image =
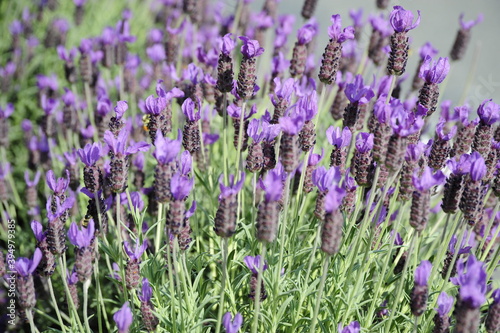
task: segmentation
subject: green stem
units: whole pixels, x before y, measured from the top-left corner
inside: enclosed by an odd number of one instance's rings
[[[173,266],[177,276],[177,281],[176,285],[179,310],[181,322],[181,332],[185,332],[184,313],[182,305],[182,299],[181,295],[182,295],[180,287],[180,281],[179,277],[181,276],[181,273],[177,264],[178,239],[178,235],[174,235],[174,242],[172,260]]]
[[[216,329],[216,333],[220,332],[222,317],[224,309],[225,289],[226,280],[227,274],[227,267],[228,245],[228,239],[229,238],[225,237],[222,240],[223,244],[222,251],[222,271],[221,290],[220,294],[219,307],[217,319]]]
[[[236,155],[236,163],[235,168],[236,166],[236,172],[235,177],[238,177],[240,169],[240,161],[242,153],[241,150],[243,140],[244,122],[244,116],[247,103],[246,100],[242,105],[240,113],[241,112],[239,120],[239,126],[238,141]]]
[[[64,256],[64,254],[60,256],[59,257],[59,263],[58,267],[59,273],[62,279],[66,294],[66,297],[72,311],[72,313],[76,319],[79,328],[81,332],[85,332],[82,325],[81,321],[74,303],[70,293],[67,281],[66,270],[66,266],[63,260],[62,256]]]
[[[87,310],[88,306],[88,291],[91,281],[89,277],[83,284],[83,295],[84,301],[83,308],[83,312],[85,327],[87,331],[88,332],[92,332],[89,325],[88,314]]]
[[[160,253],[162,235],[163,233],[163,221],[162,217],[163,207],[163,203],[159,203],[158,208],[158,215],[156,227],[155,249],[155,253],[158,254]]]
[[[411,240],[411,242],[408,251],[408,256],[402,271],[399,283],[397,289],[396,293],[396,297],[394,298],[392,310],[390,313],[389,319],[386,322],[385,328],[384,332],[391,332],[391,325],[393,320],[396,313],[399,313],[398,309],[400,304],[399,300],[400,300],[405,280],[406,271],[407,271],[412,253],[415,243],[415,241],[418,236],[414,235]]]
[[[263,270],[265,257],[266,256],[267,246],[266,242],[262,242],[262,252],[260,258],[259,266],[257,268],[258,271],[256,291],[255,294],[254,315],[252,327],[251,333],[256,333],[258,330],[258,326],[260,310],[261,287]]]
[[[394,242],[403,216],[406,209],[407,204],[404,204],[393,227],[393,234],[390,239],[389,247],[386,256],[382,270],[379,276],[379,279],[376,286],[374,290],[374,295],[372,299],[371,305],[366,317],[367,322],[362,327],[370,327],[372,323],[372,317],[378,304],[378,299],[382,286],[382,285],[385,280],[385,276],[390,263],[393,259],[392,253],[394,246]]]
[[[326,254],[324,259],[323,268],[323,272],[322,274],[315,306],[312,320],[311,325],[310,332],[314,333],[315,331],[316,324],[322,297],[322,295],[326,280],[330,258],[330,255]]]
[[[173,275],[172,271],[173,267],[172,261],[172,257],[170,253],[170,246],[167,246],[166,253],[167,251],[167,262],[169,281],[169,286],[171,305],[170,303],[171,312],[172,328],[173,326],[172,332],[177,332],[177,323],[175,313],[175,293]],[[169,230],[167,230],[167,235],[169,234]]]
[[[50,277],[47,278],[47,282],[49,289],[49,291],[53,305],[54,309],[55,309],[58,320],[62,331],[65,332],[66,332],[66,328],[63,322],[60,311],[59,310],[57,301],[55,297],[53,286]]]
[[[98,131],[96,130],[96,126],[95,122],[94,115],[91,92],[90,87],[88,82],[84,82],[84,88],[87,106],[87,108],[89,120],[92,126],[95,130],[94,131],[94,141],[97,142],[99,141],[98,135]]]
[[[477,249],[478,251],[478,256],[479,258],[479,253],[483,248],[485,244],[486,240],[489,235],[495,219],[500,207],[500,202],[497,202],[494,209],[491,217],[484,231],[484,236],[483,236],[479,246]],[[495,242],[493,240],[497,239],[496,238],[496,237],[492,237],[490,242],[483,253],[482,254],[480,262],[481,261],[485,261],[491,248]],[[496,235],[494,236],[498,236],[498,233],[500,229],[500,227],[498,227],[496,231]]]
[[[39,331],[36,328],[36,327],[33,320],[33,315],[31,311],[33,310],[29,309],[26,309],[25,313],[27,318],[28,318],[29,323],[30,327],[31,333],[36,333]]]

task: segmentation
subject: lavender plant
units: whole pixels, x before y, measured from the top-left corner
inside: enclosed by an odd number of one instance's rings
[[[0,331],[25,332],[334,332],[495,332],[499,330],[500,194],[500,106],[490,98],[474,99],[439,101],[448,94],[446,80],[469,65],[461,64],[474,27],[483,19],[465,23],[460,16],[460,29],[448,60],[429,43],[416,46],[407,33],[420,27],[420,15],[396,5],[388,14],[370,14],[368,27],[363,18],[364,8],[349,13],[354,25],[341,29],[344,15],[331,11],[329,27],[314,18],[317,1],[303,0],[301,26],[298,16],[284,14],[285,1],[265,0],[260,11],[251,0],[239,0],[234,7],[219,1],[136,1],[105,7],[105,2],[79,0],[67,3],[53,0],[30,2],[14,1],[0,21],[12,37],[0,41],[0,189],[0,283],[0,305],[9,311],[0,321]],[[324,51],[317,48],[317,39],[329,35]],[[403,80],[409,67],[416,74],[411,83]],[[388,9],[390,1],[376,1],[377,8]],[[422,10],[422,25],[430,23]]]

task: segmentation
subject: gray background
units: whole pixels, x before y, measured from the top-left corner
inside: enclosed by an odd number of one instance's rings
[[[416,14],[417,9],[421,11],[421,21],[420,26],[409,32],[412,48],[407,68],[408,78],[403,86],[403,90],[410,85],[419,60],[418,51],[421,45],[428,41],[439,50],[438,56],[448,56],[459,27],[459,14],[465,13],[465,21],[475,20],[480,12],[484,14],[484,21],[473,28],[471,42],[464,58],[453,64],[449,76],[442,98],[452,100],[452,106],[462,105],[464,101],[468,101],[474,110],[485,99],[493,98],[493,101],[500,104],[500,67],[497,63],[500,56],[498,44],[500,29],[500,1],[496,0],[475,1],[471,0],[420,0],[418,1],[391,1],[390,7],[383,12],[388,16],[394,5],[400,5]],[[317,57],[320,57],[328,40],[327,29],[330,24],[330,17],[334,14],[341,14],[343,26],[351,25],[352,21],[348,15],[349,9],[364,8],[363,18],[366,23],[369,13],[380,13],[375,4],[375,0],[353,0],[349,1],[331,0],[318,0],[315,15],[320,24],[320,32],[316,50]],[[282,0],[279,6],[279,13],[295,14],[297,18],[296,25],[298,29],[303,22],[300,13],[303,1],[299,0]],[[371,31],[371,26],[368,22],[363,31],[363,35],[359,46],[364,49],[368,41]],[[251,6],[256,9],[262,8],[263,0],[256,0]]]

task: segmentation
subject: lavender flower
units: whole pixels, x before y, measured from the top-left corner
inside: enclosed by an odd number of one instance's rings
[[[232,316],[230,312],[226,312],[223,317],[222,322],[223,325],[226,331],[226,333],[237,333],[240,329],[243,323],[243,317],[240,313],[236,313],[233,320],[231,320]]]
[[[74,221],[70,226],[68,233],[68,237],[71,243],[76,246],[80,248],[88,247],[92,244],[94,236],[94,221],[91,219],[88,224],[87,228],[83,228],[79,229],[76,223]]]
[[[34,289],[33,273],[36,269],[42,258],[42,254],[41,250],[37,248],[34,253],[33,257],[31,260],[27,258],[19,258],[15,261],[14,268],[16,272],[16,286],[18,297],[18,303],[21,309],[26,310],[31,310],[36,304],[35,287]]]
[[[454,299],[453,297],[446,294],[446,292],[441,292],[437,300],[438,308],[434,310],[438,311],[437,312],[433,319],[435,326],[433,332],[438,333],[444,333],[449,331],[450,322],[449,313],[453,305]]]
[[[133,319],[133,315],[131,310],[129,306],[129,302],[128,301],[123,304],[123,306],[118,311],[114,313],[113,318],[116,324],[119,333],[127,333],[129,332],[129,328],[132,323]]]
[[[483,14],[479,14],[476,20],[474,21],[463,22],[464,14],[462,13],[459,18],[460,25],[460,29],[458,30],[456,38],[450,52],[450,58],[455,61],[462,59],[467,49],[470,40],[471,34],[470,32],[471,28],[483,21]]]
[[[245,175],[242,171],[240,178],[236,183],[235,175],[229,175],[229,185],[225,186],[223,182],[223,174],[219,178],[219,184],[221,192],[219,196],[219,204],[214,221],[214,230],[216,234],[222,237],[231,237],[235,232],[236,228],[237,210],[238,206],[237,195],[244,185]]]
[[[432,265],[429,261],[423,260],[420,264],[416,269],[414,274],[415,284],[412,291],[410,298],[410,305],[412,313],[416,316],[421,316],[425,311],[427,305],[428,293],[428,280],[432,269]]]
[[[321,246],[321,250],[329,255],[333,255],[339,251],[342,238],[342,228],[344,220],[342,213],[338,210],[346,193],[346,191],[341,187],[335,185],[330,187],[324,199],[324,205],[325,215],[321,233],[321,238],[322,242]]]
[[[343,326],[340,322],[338,325],[337,330],[338,333],[359,333],[361,329],[360,323],[357,321],[352,321],[348,326],[344,327]]]
[[[430,83],[440,83],[444,80],[450,69],[449,61],[447,57],[443,58],[441,56],[436,63],[433,62],[431,56],[426,55],[423,63],[421,67],[420,66],[419,76],[427,82]]]
[[[391,13],[389,20],[395,32],[391,37],[391,50],[387,67],[388,74],[400,76],[404,73],[408,56],[409,43],[406,34],[409,30],[416,28],[420,22],[420,11],[418,11],[418,17],[414,23],[413,22],[414,16],[412,12],[404,10],[404,8],[400,6],[394,6],[394,9]]]
[[[126,285],[128,289],[133,289],[137,287],[139,283],[140,279],[140,267],[141,257],[147,247],[146,240],[141,244],[137,241],[134,248],[131,246],[127,240],[123,243],[125,251],[129,257],[125,269],[125,279]]]
[[[154,312],[154,307],[151,301],[153,291],[147,278],[143,278],[142,283],[141,291],[138,297],[141,302],[141,309],[142,319],[143,323],[147,330],[151,332],[154,331],[159,323],[159,319],[154,315],[153,310]]]

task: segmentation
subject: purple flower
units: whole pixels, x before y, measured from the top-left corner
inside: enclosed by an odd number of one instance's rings
[[[487,171],[484,158],[477,152],[476,151],[471,154],[469,159],[470,167],[470,176],[473,181],[478,181],[482,179],[485,175]]]
[[[4,109],[0,105],[0,119],[4,119],[10,117],[14,111],[14,107],[13,104],[9,103],[7,103]]]
[[[194,179],[189,177],[185,176],[178,172],[176,172],[171,179],[171,192],[175,200],[185,200],[194,186]]]
[[[420,130],[424,123],[424,122],[420,113],[426,114],[428,110],[424,108],[417,114],[410,112],[406,111],[403,105],[399,101],[395,100],[395,103],[391,103],[392,109],[390,124],[395,134],[401,137],[405,137],[414,133]]]
[[[114,108],[114,112],[115,110],[117,120],[121,120],[124,114],[128,108],[128,105],[127,101],[118,101],[116,107]]]
[[[475,256],[471,254],[468,259],[466,265],[461,259],[457,265],[457,271],[458,273],[456,277],[450,279],[452,283],[460,286],[459,293],[461,301],[473,308],[478,308],[486,301],[485,294],[487,290],[486,281],[487,274],[483,262],[477,260]]]
[[[336,146],[337,148],[341,148],[349,146],[350,142],[351,142],[352,134],[349,128],[345,126],[343,130],[339,127],[335,127],[331,126],[327,129],[326,133],[327,139],[330,144]]]
[[[401,233],[396,232],[396,234],[394,240],[394,245],[398,246],[402,246],[404,243],[402,238],[400,234]],[[392,235],[394,231],[391,231],[391,237]]]
[[[27,187],[33,187],[37,185],[39,181],[41,173],[38,169],[37,171],[32,182],[30,179],[28,170],[26,170],[24,176]]]
[[[81,54],[89,54],[92,50],[92,41],[89,39],[82,39],[78,48]]]
[[[79,282],[78,275],[74,267],[71,273],[67,270],[67,281],[69,285],[74,285]]]
[[[360,7],[357,11],[353,9],[350,9],[349,11],[349,15],[352,20],[353,20],[354,26],[359,27],[363,25],[362,19],[363,13],[363,9],[361,8]]]
[[[177,164],[178,164],[178,168],[181,174],[185,176],[189,175],[191,173],[192,169],[192,157],[189,151],[184,151],[180,156],[180,158]]]
[[[449,131],[448,134],[445,134],[444,131],[446,123],[443,118],[443,120],[440,121],[436,127],[436,133],[439,138],[440,139],[444,141],[448,141],[452,139],[455,135],[457,131],[457,126],[453,126]]]
[[[447,165],[451,172],[456,175],[461,175],[469,173],[470,171],[471,166],[470,155],[466,154],[465,154],[460,157],[459,161],[454,160],[456,159],[451,159],[447,161]]]
[[[500,303],[500,289],[497,289],[493,291],[491,297],[492,295],[493,300],[493,304],[496,304]]]
[[[60,195],[64,193],[68,187],[70,178],[68,169],[65,172],[66,177],[62,177],[57,179],[57,181],[56,181],[54,173],[51,169],[46,174],[46,180],[47,184],[52,191],[57,195]]]
[[[298,44],[301,45],[305,45],[311,42],[312,39],[316,33],[316,31],[315,27],[311,24],[306,24],[298,30],[297,34]]]
[[[104,140],[114,154],[119,154],[128,155],[136,153],[140,151],[147,151],[150,145],[144,142],[140,142],[136,143],[129,147],[125,148],[127,140],[129,134],[128,130],[124,130],[120,131],[120,132],[116,138],[110,130],[106,131],[104,135]]]
[[[119,333],[127,333],[129,332],[129,328],[132,323],[133,319],[133,315],[131,310],[129,306],[129,302],[128,301],[123,304],[123,305],[121,309],[116,312],[113,316],[113,318],[116,324]]]
[[[345,90],[345,94],[351,103],[357,102],[360,104],[367,104],[374,95],[374,93],[370,86],[366,86],[363,84],[363,80],[362,76],[358,74],[355,78],[353,83],[347,84]]]
[[[231,33],[229,33],[220,39],[220,48],[222,53],[228,56],[229,56],[234,48],[235,48],[236,44],[235,39],[234,41],[233,34]]]
[[[277,56],[272,58],[272,73],[281,73],[287,69],[290,65],[290,61],[284,56],[283,52],[279,52]]]
[[[34,272],[42,258],[42,253],[40,249],[36,248],[33,256],[31,260],[27,258],[23,257],[17,259],[15,263],[15,270],[17,274],[21,276],[26,277],[30,275]]]
[[[374,114],[379,122],[383,124],[388,124],[392,112],[392,108],[391,104],[386,104],[385,101],[386,97],[385,95],[381,95],[377,100],[375,104],[374,105],[374,111],[373,109]],[[395,101],[393,100],[390,102],[392,103]]]
[[[121,204],[124,205],[126,204],[130,210],[135,209],[142,211],[144,208],[144,201],[143,201],[140,193],[138,192],[130,192],[129,194],[131,199],[129,203],[127,193],[121,193],[120,196],[121,200]],[[130,204],[131,202],[132,206]]]
[[[471,232],[469,236],[470,237],[464,237],[460,246],[458,250],[458,255],[464,254],[468,254],[470,252],[471,248],[475,246],[475,235]],[[457,236],[453,235],[448,246],[448,250],[451,254],[455,254],[455,249],[457,241]],[[470,246],[466,246],[467,242]]]
[[[302,128],[304,124],[304,116],[297,112],[295,113],[289,114],[289,116],[284,116],[280,118],[279,119],[279,123],[282,131],[290,135],[297,135],[300,131]]]
[[[467,30],[469,30],[476,25],[482,22],[484,17],[483,14],[479,14],[476,20],[465,22],[463,21],[464,15],[464,13],[462,13],[459,18],[460,26],[461,24],[462,29]]]
[[[403,7],[399,6],[393,6],[394,10],[391,13],[389,18],[391,25],[396,32],[407,32],[415,28],[419,25],[420,21],[420,11],[418,11],[418,17],[413,24],[414,17],[413,13],[404,9]]]
[[[358,321],[352,321],[348,326],[344,327],[343,326],[340,322],[338,325],[338,329],[337,327],[338,333],[359,333],[361,328],[361,327]]]
[[[146,53],[149,59],[154,63],[159,63],[166,59],[166,56],[164,46],[161,44],[155,44],[146,49]]]
[[[277,106],[282,100],[286,100],[290,102],[292,94],[293,94],[295,86],[295,80],[294,78],[290,78],[286,79],[283,83],[279,77],[275,77],[273,81],[275,84],[275,93],[270,95],[271,100],[274,106]]]
[[[425,56],[429,56],[432,58],[438,54],[438,50],[434,48],[430,42],[426,42],[419,50],[419,54],[421,59],[423,60],[427,57]]]
[[[142,255],[146,249],[148,244],[144,240],[142,244],[136,242],[135,247],[131,246],[128,241],[124,241],[124,247],[125,251],[131,260],[134,260],[139,261]]]
[[[373,29],[373,30],[377,31],[382,35],[380,36],[386,37],[392,34],[393,30],[391,26],[387,20],[385,19],[383,14],[379,14],[381,15],[370,15],[369,20],[370,23]]]
[[[43,228],[40,222],[33,220],[31,223],[31,228],[35,237],[37,241],[37,242],[41,242],[46,236],[46,232],[43,232]]]
[[[230,312],[226,312],[223,317],[222,322],[223,326],[224,326],[226,333],[237,333],[240,329],[243,323],[243,317],[240,313],[236,313],[236,314],[233,321],[231,321],[232,316]]]
[[[355,145],[357,150],[361,153],[365,153],[373,149],[373,145],[374,135],[371,133],[362,132],[357,135],[357,136]]]
[[[337,210],[342,203],[342,201],[346,193],[345,189],[341,187],[337,186],[334,186],[329,189],[328,193],[325,198],[325,202],[324,206],[325,210],[327,213],[331,213]]]
[[[332,186],[336,186],[339,182],[341,177],[341,174],[338,167],[331,167],[327,170],[322,165],[312,172],[312,181],[314,185],[318,187],[319,191],[325,192],[332,188]]]
[[[321,154],[317,154],[311,153],[309,156],[307,164],[309,166],[315,166],[323,159],[324,155],[324,149],[322,148]]]
[[[266,202],[276,201],[280,200],[282,193],[283,187],[281,174],[275,168],[269,172],[267,174],[264,178],[259,181],[262,189],[265,190],[265,194],[264,199],[265,197]]]
[[[352,26],[346,27],[342,32],[341,28],[342,26],[341,17],[338,13],[337,15],[332,15],[331,18],[332,24],[328,29],[328,34],[331,39],[340,43],[342,43],[347,40],[349,39],[353,39],[354,37],[354,29]]]
[[[244,262],[249,269],[250,269],[253,274],[258,274],[258,272],[260,269],[260,263],[261,257],[262,256],[258,255],[254,257],[252,256],[245,256],[244,261]],[[266,261],[264,261],[264,265],[263,270],[264,271],[268,269],[268,266]]]
[[[161,131],[157,131],[155,139],[155,150],[152,155],[157,159],[158,163],[164,165],[169,163],[173,161],[179,152],[180,150],[182,140],[181,137],[181,133],[179,129],[178,140],[172,140],[168,138],[164,137]]]
[[[20,20],[14,20],[9,26],[9,30],[12,35],[19,35],[23,33],[24,28]]]
[[[311,92],[301,97],[300,98],[297,104],[297,108],[298,112],[302,114],[304,117],[305,121],[311,121],[317,113],[318,111],[317,99],[317,95],[316,91],[311,91]]]
[[[153,290],[147,278],[143,278],[142,283],[141,292],[138,296],[139,300],[142,302],[149,303],[152,297],[152,294]]]
[[[95,143],[95,142],[91,144],[90,143],[86,144],[84,148],[82,149],[78,149],[77,153],[81,160],[85,165],[90,167],[96,163],[102,155],[102,145],[99,143]]]
[[[220,193],[219,197],[219,201],[230,196],[235,196],[242,188],[244,184],[245,178],[245,173],[241,172],[240,180],[239,181],[235,183],[235,176],[233,175],[229,175],[229,185],[225,187],[223,180],[223,176],[222,174],[219,178],[219,184],[221,193]]]
[[[195,63],[190,63],[184,71],[182,76],[183,80],[187,80],[193,82],[191,83],[195,84],[199,83],[202,78],[204,77],[202,69],[194,64]]]
[[[241,52],[245,58],[253,58],[259,56],[264,53],[264,48],[260,47],[259,42],[256,40],[252,40],[249,38],[245,36],[240,36],[239,39],[243,41],[243,44],[241,48]]]
[[[193,122],[198,120],[202,117],[201,116],[199,109],[196,113],[196,109],[195,104],[191,98],[187,98],[183,103],[181,107],[183,113],[189,121]]]
[[[40,103],[40,104],[42,108],[46,115],[51,115],[59,105],[59,101],[55,99],[49,98],[44,94],[41,96]]]
[[[488,125],[491,125],[500,119],[500,105],[497,104],[492,102],[492,98],[488,100],[484,100],[477,110],[478,115],[480,118],[482,122]]]
[[[427,82],[430,83],[440,83],[444,80],[450,69],[450,65],[448,57],[442,58],[441,56],[435,64],[430,55],[425,56],[424,61],[420,68],[419,72],[419,76]]]
[[[438,312],[439,316],[443,317],[449,313],[454,302],[454,297],[449,295],[445,292],[444,291],[439,294],[437,302],[438,308],[434,309]]]
[[[433,176],[432,171],[427,165],[420,177],[418,170],[415,170],[413,177],[413,184],[418,191],[422,192],[428,190],[434,186],[438,185],[443,183],[446,177],[441,171],[437,171]]]
[[[427,285],[430,275],[432,268],[432,264],[429,262],[431,261],[423,260],[420,264],[415,270],[414,276],[415,284],[418,285],[422,286]]]
[[[94,236],[95,227],[93,219],[90,219],[89,223],[87,228],[82,227],[80,230],[74,221],[70,226],[68,232],[68,237],[71,243],[79,248],[89,247],[92,243]]]

